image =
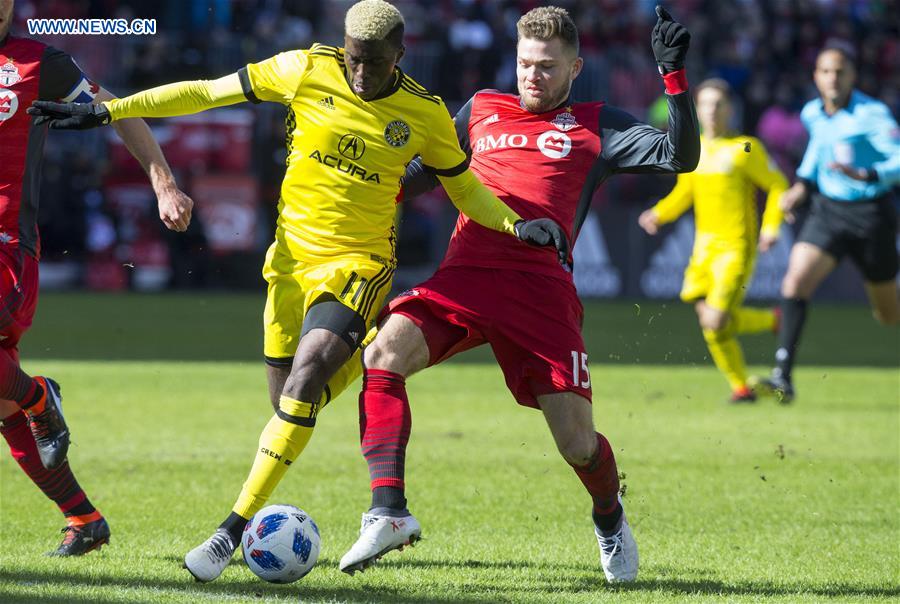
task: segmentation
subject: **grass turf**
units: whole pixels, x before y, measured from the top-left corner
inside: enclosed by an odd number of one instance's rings
[[[391,554],[366,574],[349,577],[337,571],[337,561],[354,540],[359,516],[368,503],[367,471],[359,453],[355,393],[347,393],[324,412],[311,444],[272,499],[301,506],[313,515],[323,532],[320,566],[299,583],[279,587],[258,581],[237,558],[216,583],[198,586],[179,566],[182,555],[207,535],[228,511],[252,459],[258,433],[268,417],[264,378],[254,347],[258,298],[120,298],[47,296],[25,354],[25,368],[59,378],[75,440],[70,457],[80,481],[114,528],[112,545],[82,559],[60,560],[40,556],[53,547],[60,516],[4,453],[0,461],[0,602],[473,602],[894,601],[898,596],[900,459],[897,367],[803,366],[796,373],[801,397],[795,406],[725,406],[725,383],[703,359],[689,357],[691,317],[679,307],[607,305],[588,307],[588,350],[620,355],[619,364],[593,364],[596,422],[614,444],[626,487],[625,503],[642,553],[641,581],[628,587],[606,587],[599,569],[587,498],[579,482],[556,453],[540,414],[514,405],[496,367],[471,356],[468,363],[446,364],[409,381],[415,419],[407,469],[409,504],[423,525],[425,540],[416,549]],[[896,358],[896,333],[876,329],[861,309],[835,308],[817,314],[856,328],[845,337],[868,348],[843,347],[843,358]],[[630,366],[620,357],[649,353],[683,357],[680,364]],[[806,345],[823,337],[812,323]],[[645,329],[658,338],[652,350],[646,343]],[[66,354],[81,347],[85,361]]]

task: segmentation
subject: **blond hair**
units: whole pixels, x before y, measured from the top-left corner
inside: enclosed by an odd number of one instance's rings
[[[399,27],[402,36],[402,29],[404,25],[403,16],[395,6],[383,0],[363,0],[353,5],[346,13],[345,22],[345,34],[351,38],[364,41],[384,40]]]
[[[577,56],[579,49],[579,40],[577,28],[569,13],[565,9],[555,6],[547,6],[533,9],[522,16],[517,23],[518,40],[525,38],[547,41],[557,37],[567,46],[573,49]]]

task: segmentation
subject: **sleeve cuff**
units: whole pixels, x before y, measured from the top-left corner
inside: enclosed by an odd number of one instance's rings
[[[670,72],[663,75],[662,77],[664,81],[667,94],[674,95],[688,91],[688,85],[685,68],[679,70]]]

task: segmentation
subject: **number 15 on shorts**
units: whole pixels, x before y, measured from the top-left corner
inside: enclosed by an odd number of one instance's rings
[[[571,351],[572,365],[573,385],[577,387],[586,388],[591,388],[591,383],[588,365],[588,356],[586,352],[573,351]]]

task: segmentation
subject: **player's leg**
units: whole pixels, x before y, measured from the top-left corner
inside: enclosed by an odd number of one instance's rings
[[[741,347],[736,337],[736,331],[727,311],[716,308],[705,301],[698,301],[695,306],[702,331],[703,336],[715,365],[726,379],[732,392],[730,402],[755,402],[755,396],[747,384],[748,379],[744,357]]]
[[[638,555],[637,546],[627,522],[619,496],[619,481],[615,458],[611,445],[605,437],[594,429],[591,402],[583,396],[574,392],[562,392],[538,396],[537,399],[560,453],[573,469],[592,498],[593,505],[592,516],[600,549],[601,563],[608,582],[633,581],[636,577],[638,569]]]
[[[349,360],[340,367],[325,386],[320,403],[320,409],[328,404],[358,378],[362,375],[362,350],[374,339],[377,329],[372,328],[361,346],[357,348]],[[266,358],[266,371],[270,402],[274,410],[278,411],[281,394],[284,390],[285,383],[290,375],[293,362],[293,356],[283,362],[274,362],[270,359]]]
[[[212,536],[185,556],[185,567],[199,581],[212,581],[221,574],[235,550],[247,520],[263,506],[290,466],[307,445],[314,429],[319,409],[327,401],[326,386],[348,360],[367,332],[366,325],[374,315],[373,307],[381,302],[390,286],[392,270],[374,262],[368,264],[341,260],[323,265],[304,265],[289,258],[284,262],[288,267],[279,267],[286,256],[270,249],[265,273],[269,286],[265,316],[265,352],[267,360],[293,358],[291,370],[284,383],[275,414],[263,429],[253,464],[232,511]],[[340,378],[343,388],[352,378],[352,371]]]
[[[419,523],[406,508],[404,467],[407,446],[411,428],[411,415],[405,385],[406,378],[420,370],[484,342],[472,313],[477,313],[478,303],[472,299],[480,294],[489,297],[488,283],[492,270],[442,269],[423,284],[400,295],[391,302],[373,343],[366,348],[363,390],[360,396],[360,427],[362,451],[369,467],[372,492],[371,508],[363,515],[360,537],[341,559],[340,569],[349,573],[364,569],[386,553],[418,539],[421,533]]]
[[[69,432],[62,414],[60,388],[52,379],[42,377],[31,377],[21,369],[15,350],[19,338],[30,327],[37,302],[38,278],[38,261],[30,256],[20,253],[14,256],[7,253],[0,253],[0,341],[3,347],[0,353],[0,399],[12,401],[27,414],[29,427],[34,436],[41,462],[47,468],[59,467],[65,460],[69,444]]]
[[[372,497],[370,509],[362,516],[360,536],[340,560],[340,569],[350,574],[363,570],[389,551],[414,543],[421,536],[421,527],[406,507],[404,474],[406,451],[411,429],[411,413],[405,385],[406,378],[427,366],[430,356],[425,337],[417,323],[404,314],[389,314],[381,324],[374,340],[365,350],[363,388],[359,399],[361,449],[369,468]]]
[[[745,335],[778,331],[780,310],[774,307],[770,308],[759,308],[739,306],[731,311],[730,317],[734,330],[737,335]]]
[[[898,303],[898,294],[896,281],[893,278],[889,281],[884,281],[876,283],[868,282],[865,283],[865,289],[873,310],[873,314],[877,321],[887,326],[897,325],[900,320],[900,303]]]
[[[66,556],[81,555],[98,548],[109,542],[109,527],[105,520],[92,504],[78,483],[66,461],[56,468],[48,470],[41,463],[34,437],[29,428],[27,416],[13,401],[0,400],[0,432],[9,447],[12,456],[31,481],[52,501],[56,504],[66,519],[67,524],[63,541],[52,555]]]
[[[837,257],[821,247],[808,241],[799,241],[792,247],[788,268],[782,283],[781,322],[777,339],[776,364],[770,379],[761,381],[762,386],[774,392],[779,401],[786,403],[790,402],[794,396],[792,373],[798,345],[807,316],[808,303],[815,291],[821,283],[837,266]]]
[[[896,325],[900,319],[900,304],[898,304],[898,295],[896,278],[899,270],[896,244],[897,240],[897,214],[889,200],[884,199],[862,207],[866,225],[866,235],[853,246],[850,251],[851,256],[863,275],[865,282],[865,289],[871,305],[875,319],[883,325]]]

